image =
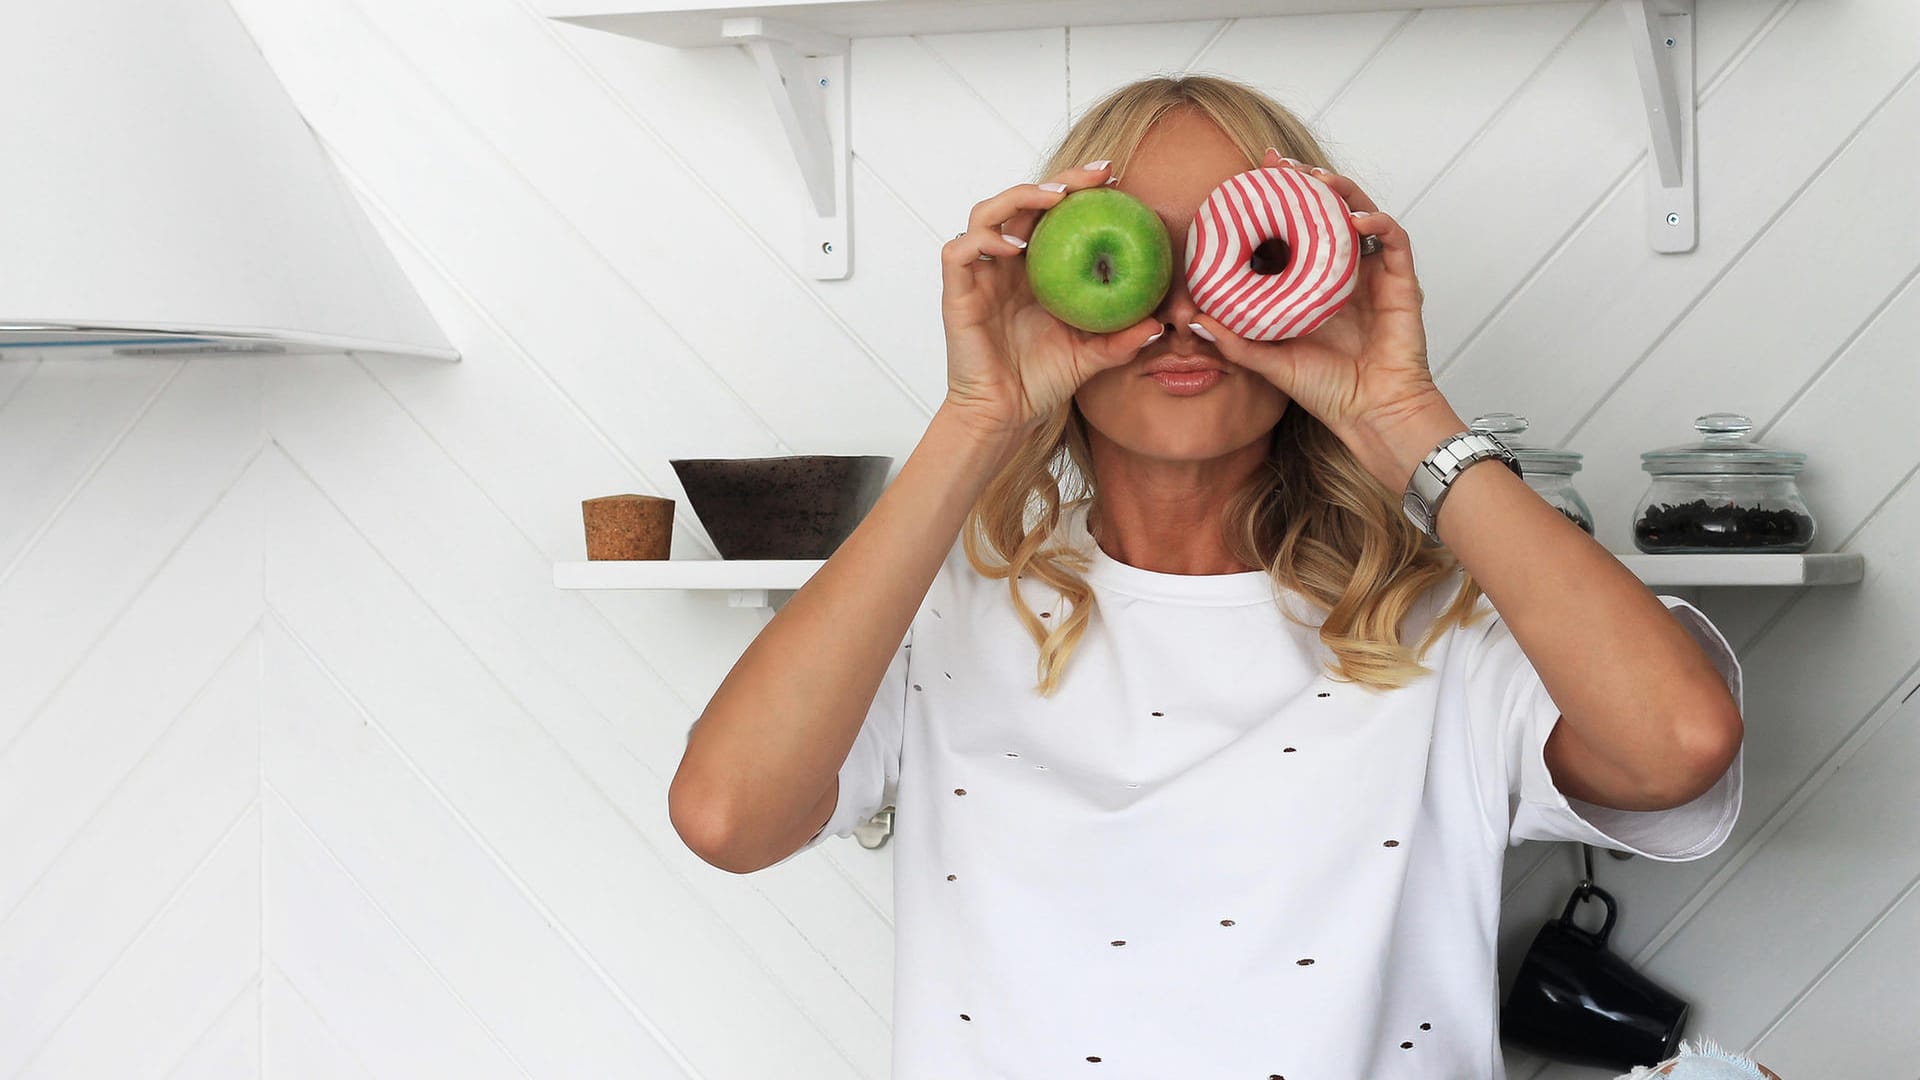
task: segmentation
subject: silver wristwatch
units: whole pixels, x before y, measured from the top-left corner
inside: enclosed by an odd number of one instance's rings
[[[1468,430],[1449,436],[1428,453],[1415,468],[1403,497],[1403,508],[1407,516],[1434,545],[1440,543],[1435,524],[1440,506],[1454,479],[1472,463],[1489,458],[1499,458],[1517,475],[1523,475],[1517,459],[1508,447],[1490,434]]]

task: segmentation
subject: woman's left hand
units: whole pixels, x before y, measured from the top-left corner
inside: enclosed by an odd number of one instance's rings
[[[1219,352],[1229,361],[1262,375],[1343,439],[1372,425],[1390,425],[1397,419],[1441,399],[1428,366],[1426,338],[1421,312],[1423,293],[1415,276],[1408,233],[1349,178],[1330,172],[1312,171],[1311,175],[1330,186],[1353,210],[1366,212],[1352,221],[1360,234],[1378,237],[1382,246],[1376,255],[1360,257],[1355,289],[1341,309],[1307,335],[1275,341],[1258,341],[1239,337],[1203,312],[1196,321],[1215,337]],[[1269,147],[1262,167],[1294,168]]]

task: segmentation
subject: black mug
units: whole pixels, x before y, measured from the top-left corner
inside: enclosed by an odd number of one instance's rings
[[[1664,990],[1605,947],[1617,914],[1614,898],[1588,880],[1575,889],[1559,919],[1543,925],[1522,960],[1501,1016],[1501,1038],[1510,1045],[1558,1061],[1628,1072],[1636,1066],[1656,1064],[1676,1055],[1689,1009],[1688,1003]],[[1597,933],[1586,931],[1571,921],[1576,905],[1590,894],[1606,905],[1605,922]]]

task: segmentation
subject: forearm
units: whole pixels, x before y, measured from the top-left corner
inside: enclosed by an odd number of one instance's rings
[[[693,729],[668,795],[676,827],[704,857],[740,866],[758,866],[787,854],[789,835],[805,835],[796,823],[825,796],[857,736],[874,693],[974,501],[1013,448],[1013,439],[980,435],[943,405],[906,462],[856,529],[760,631],[722,681]]]
[[[1468,467],[1452,484],[1436,519],[1437,534],[1488,596],[1586,748],[1621,775],[1637,777],[1644,792],[1693,789],[1711,780],[1740,731],[1737,705],[1710,659],[1655,595],[1607,549],[1534,492],[1523,479],[1497,462],[1482,461]],[[1468,426],[1437,392],[1427,403],[1371,425],[1349,441],[1368,469],[1392,492],[1402,492],[1420,459],[1444,438]]]

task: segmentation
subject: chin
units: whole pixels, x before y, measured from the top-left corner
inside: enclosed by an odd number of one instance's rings
[[[1163,403],[1130,414],[1128,420],[1100,429],[1108,440],[1142,456],[1164,460],[1205,461],[1229,454],[1263,435],[1242,433],[1243,424],[1229,421],[1211,409],[1195,408],[1194,402],[1184,402],[1175,408]]]
[[[1196,394],[1173,394],[1134,365],[1108,369],[1088,379],[1073,397],[1089,426],[1120,446],[1149,456],[1201,460],[1230,452],[1267,436],[1291,402],[1276,386],[1246,369],[1229,365],[1217,383]]]

